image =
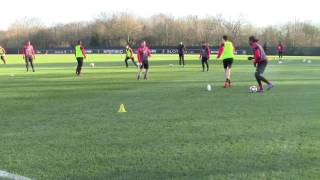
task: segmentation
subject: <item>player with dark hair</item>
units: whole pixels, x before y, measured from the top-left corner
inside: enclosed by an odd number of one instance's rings
[[[25,60],[27,72],[29,71],[29,65],[30,63],[33,72],[35,72],[34,66],[35,54],[35,50],[32,44],[31,45],[31,41],[26,41],[28,42],[24,45],[23,49],[22,53],[23,51],[23,59]]]
[[[86,51],[82,43],[82,41],[78,41],[77,45],[75,47],[75,56],[78,64],[76,70],[76,75],[79,76],[81,75],[81,72],[83,64],[84,59],[86,59]]]
[[[284,46],[281,41],[280,43],[279,41],[279,44],[277,46],[277,50],[279,58],[279,61],[283,60]]]
[[[138,74],[137,79],[140,80],[140,77],[143,70],[145,70],[144,79],[146,80],[148,79],[149,65],[149,59],[151,56],[151,51],[147,45],[145,41],[143,41],[137,51],[138,53],[139,69],[139,70]]]
[[[185,53],[186,49],[183,43],[184,42],[180,42],[179,46],[178,47],[179,61],[179,65],[181,66],[182,64],[184,68],[185,64]]]
[[[211,52],[211,51],[208,44],[204,42],[202,42],[202,46],[200,50],[200,59],[202,62],[203,73],[204,71],[205,73],[205,65],[207,69],[208,72],[209,70],[209,66],[208,61],[210,60]]]
[[[2,60],[5,65],[6,63],[6,57],[5,59],[6,54],[6,50],[1,46],[0,47],[0,54],[1,60]]]
[[[225,72],[225,81],[224,88],[228,88],[231,87],[231,70],[234,60],[235,55],[234,54],[235,48],[233,43],[229,40],[227,35],[224,35],[222,39],[222,42],[220,46],[218,54],[217,59],[221,58],[223,61],[223,65]]]
[[[126,54],[125,63],[127,68],[129,67],[128,62],[128,60],[131,60],[133,64],[137,67],[138,67],[138,66],[135,61],[134,58],[134,54],[132,49],[129,44],[126,46],[126,48],[125,52],[126,50]]]
[[[264,88],[263,87],[262,82],[266,83],[268,86],[268,90],[272,89],[274,87],[271,81],[268,81],[263,75],[266,68],[268,64],[268,61],[267,56],[262,46],[258,43],[259,41],[255,36],[251,36],[250,38],[249,36],[249,44],[251,47],[253,51],[253,57],[249,57],[249,60],[253,60],[253,63],[256,68],[255,76],[259,86],[259,88],[258,92],[264,92]]]

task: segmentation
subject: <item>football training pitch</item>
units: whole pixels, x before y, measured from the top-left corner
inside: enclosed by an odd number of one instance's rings
[[[88,55],[81,77],[74,77],[76,62],[72,55],[39,55],[35,61],[36,73],[26,73],[22,56],[10,55],[7,65],[0,64],[0,170],[36,179],[148,179],[290,179],[320,179],[320,171],[320,57],[289,57],[280,65],[275,60],[271,61],[264,75],[275,83],[275,88],[262,94],[248,93],[249,87],[256,84],[254,77],[255,70],[251,62],[245,60],[246,56],[239,56],[233,67],[233,88],[223,89],[224,74],[221,62],[215,60],[210,62],[210,72],[201,72],[202,68],[197,56],[187,56],[187,66],[183,68],[177,65],[177,57],[172,55],[153,55],[150,61],[150,80],[136,80],[137,69],[131,64],[130,68],[126,69],[122,55]],[[125,105],[127,113],[117,113],[121,104]],[[207,92],[207,84],[213,84],[213,92]],[[310,59],[313,63],[303,63],[303,59]],[[90,63],[95,63],[95,68],[89,67]]]

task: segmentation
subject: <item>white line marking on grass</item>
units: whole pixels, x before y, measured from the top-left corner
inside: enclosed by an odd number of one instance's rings
[[[0,170],[0,178],[4,178],[12,180],[32,180],[29,178],[18,175],[9,173],[9,172],[4,171]]]

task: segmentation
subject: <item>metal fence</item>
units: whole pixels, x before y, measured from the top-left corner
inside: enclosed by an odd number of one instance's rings
[[[320,48],[308,48],[302,47],[304,48],[286,48],[285,52],[284,54],[288,56],[320,56]],[[87,48],[86,50],[88,54],[122,54],[125,52],[124,48],[118,47],[114,47],[116,48]],[[74,52],[73,48],[56,48],[52,49],[37,49],[37,54],[73,54]],[[152,53],[161,54],[177,54],[178,52],[177,48],[173,47],[155,47],[151,49]],[[247,54],[251,54],[252,50],[248,47],[241,47],[237,48],[236,54],[247,55]],[[197,47],[191,47],[186,49],[186,53],[189,54],[199,54],[201,48]],[[7,53],[10,54],[21,54],[21,49],[7,49]],[[269,48],[267,52],[268,55],[273,55],[277,54],[276,48]],[[214,54],[218,53],[218,47],[211,47],[211,52]],[[133,48],[136,53],[136,48]]]

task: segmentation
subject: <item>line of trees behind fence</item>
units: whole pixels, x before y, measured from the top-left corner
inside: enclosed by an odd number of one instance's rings
[[[188,16],[180,18],[176,18],[168,15],[160,14],[145,18],[138,17],[134,15],[126,13],[110,14],[103,13],[90,22],[77,22],[65,24],[57,24],[49,27],[44,25],[41,20],[34,18],[27,18],[15,21],[6,31],[0,32],[0,45],[9,48],[20,48],[26,40],[31,40],[37,48],[64,48],[73,46],[77,40],[83,40],[87,47],[96,48],[122,47],[128,42],[135,47],[140,41],[145,40],[152,46],[175,46],[182,41],[189,47],[200,45],[203,40],[216,47],[220,43],[222,35],[226,34],[230,36],[237,46],[248,47],[248,36],[255,35],[259,37],[263,43],[267,42],[270,47],[275,47],[280,40],[287,48],[308,47],[320,47],[320,27],[310,22],[303,22],[297,21],[279,25],[263,27],[257,27],[247,22],[244,18],[240,17],[235,20],[228,20],[219,15],[215,16],[200,17],[196,16]]]

